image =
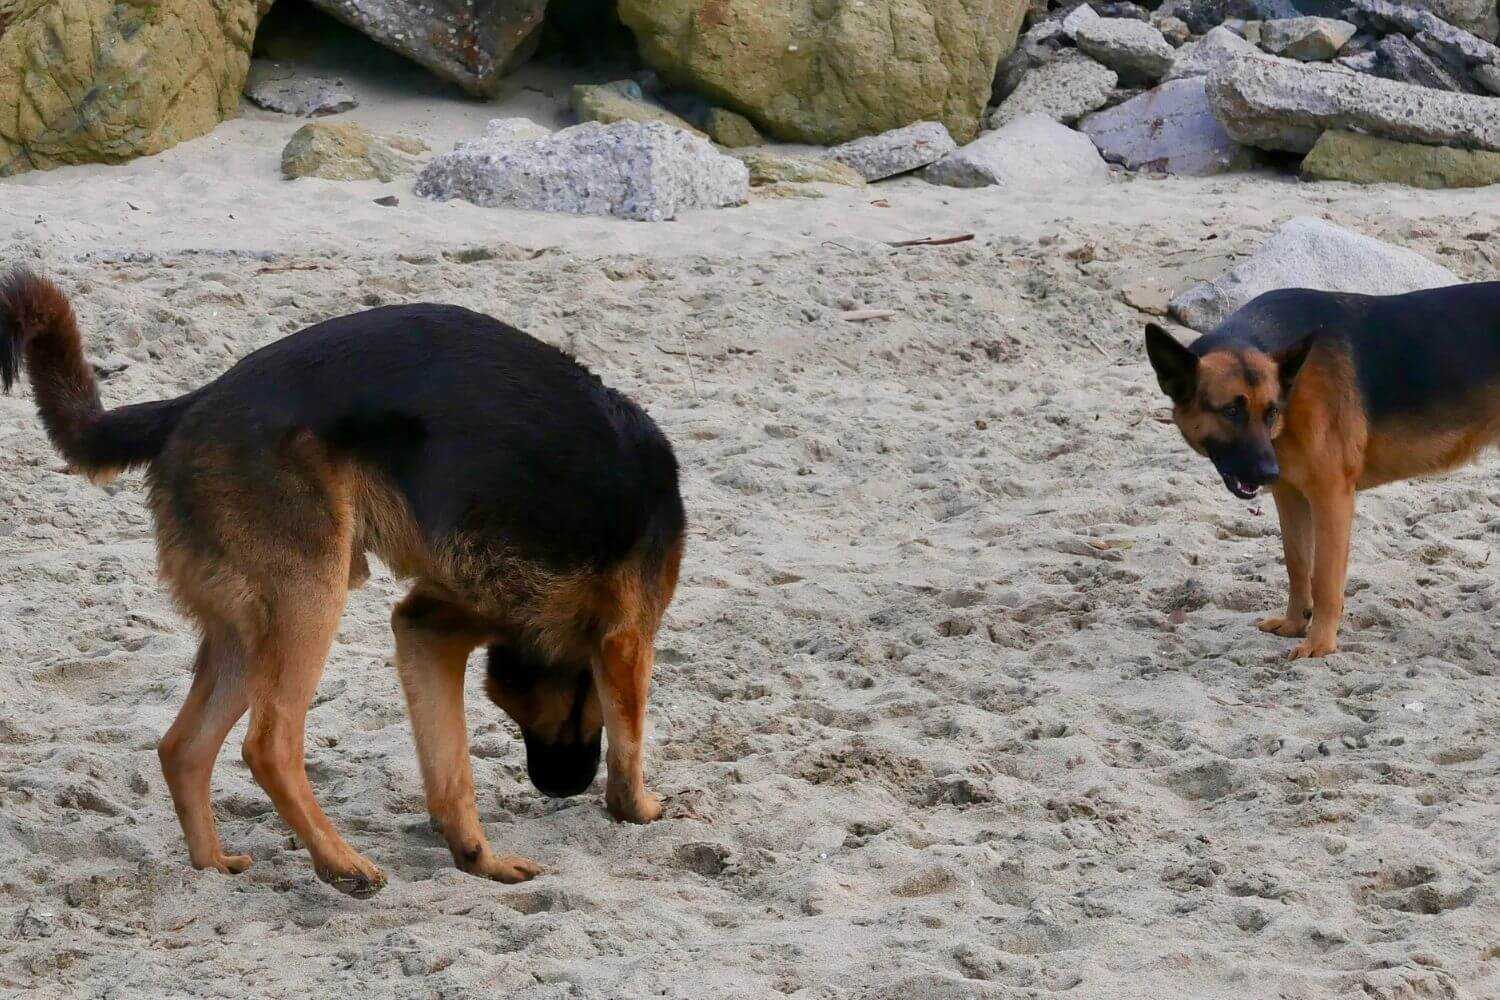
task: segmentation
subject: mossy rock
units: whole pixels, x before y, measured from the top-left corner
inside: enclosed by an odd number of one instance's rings
[[[200,136],[237,113],[255,30],[271,0],[165,0],[129,4],[112,0],[0,0],[0,177],[30,169],[80,163],[117,163],[159,152],[185,140]]]
[[[620,19],[635,33],[643,57],[667,81],[699,92],[712,101],[744,114],[768,134],[791,141],[834,144],[924,121],[941,121],[958,141],[967,142],[978,133],[998,62],[1013,49],[1028,3],[1019,0],[619,0]]]
[[[311,123],[297,130],[283,150],[281,166],[284,177],[291,179],[310,177],[339,181],[372,180],[388,182],[398,177],[414,173],[420,164],[415,155],[427,150],[426,145],[417,140],[399,136],[378,136],[356,123]]]
[[[1500,184],[1500,153],[1407,143],[1342,131],[1330,131],[1324,133],[1303,161],[1301,171],[1305,178],[1316,180],[1341,180],[1360,184],[1397,183],[1413,187],[1434,189],[1476,187]]]

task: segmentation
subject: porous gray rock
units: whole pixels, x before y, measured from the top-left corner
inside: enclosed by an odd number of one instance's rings
[[[1109,179],[1109,170],[1090,139],[1046,115],[1033,113],[1016,119],[998,130],[987,133],[924,169],[922,176],[931,183],[964,188],[991,186],[1038,189],[1062,184],[1101,183]]]
[[[945,127],[940,122],[921,122],[906,127],[859,139],[834,147],[829,153],[833,159],[852,168],[867,181],[874,181],[912,171],[934,162],[956,149],[957,145]]]
[[[1117,106],[1087,116],[1078,124],[1106,159],[1132,169],[1198,176],[1210,175],[1254,166],[1254,154],[1231,138],[1213,114],[1207,100],[1203,76],[1174,80]]]
[[[1238,58],[1257,55],[1259,51],[1256,46],[1227,27],[1217,26],[1197,41],[1178,49],[1171,68],[1165,77],[1167,81],[1207,75],[1220,65]]]
[[[1014,91],[991,115],[990,126],[997,129],[1011,121],[1029,114],[1041,113],[1065,124],[1072,124],[1085,114],[1106,106],[1119,81],[1115,72],[1079,52],[1070,51],[1032,70]]]
[[[1236,142],[1268,149],[1307,153],[1325,130],[1336,129],[1368,133],[1392,139],[1500,151],[1500,102],[1491,98],[1433,90],[1351,72],[1341,67],[1262,58],[1244,58],[1217,68],[1208,78],[1208,97],[1216,115]]]
[[[1500,95],[1500,65],[1482,65],[1473,68],[1471,72],[1474,79],[1484,88],[1492,94]]]
[[[707,140],[659,122],[621,122],[609,125],[588,122],[530,142],[487,138],[470,141],[431,161],[416,179],[416,194],[438,200],[461,198],[483,206],[590,215],[609,215],[640,221],[660,221],[676,217],[681,211],[741,204],[748,198],[748,168],[737,159],[720,154]]]
[[[1061,33],[1069,39],[1075,39],[1078,29],[1087,23],[1100,20],[1098,13],[1094,11],[1092,7],[1085,3],[1077,7],[1061,20]]]
[[[1356,33],[1358,29],[1356,25],[1347,21],[1323,17],[1299,17],[1266,21],[1261,25],[1260,46],[1272,54],[1300,61],[1328,61],[1335,57]]]
[[[1184,21],[1193,32],[1202,34],[1230,20],[1259,21],[1300,16],[1301,12],[1291,0],[1166,0],[1156,12],[1158,16],[1174,16]]]
[[[505,74],[529,57],[535,50],[548,0],[488,0],[477,4],[471,0],[311,0],[313,5],[475,95],[493,96]]]
[[[290,66],[263,60],[252,60],[243,90],[244,95],[258,106],[280,113],[305,117],[328,115],[350,110],[358,106],[358,100],[341,79],[302,75]]]
[[[1171,302],[1171,313],[1187,326],[1200,331],[1211,330],[1238,309],[1262,293],[1292,287],[1369,294],[1393,294],[1454,284],[1460,280],[1445,268],[1412,251],[1390,245],[1312,217],[1297,217],[1282,225],[1257,252],[1221,276],[1188,289]]]
[[[1420,7],[1380,0],[1353,0],[1345,15],[1351,20],[1377,34],[1400,33],[1411,37],[1426,34],[1430,44],[1441,46],[1470,65],[1500,64],[1500,50],[1489,40],[1495,37],[1493,31],[1483,36]]]
[[[1075,29],[1074,39],[1080,50],[1116,72],[1123,85],[1154,84],[1169,71],[1175,56],[1175,51],[1159,30],[1147,22],[1118,18],[1100,18],[1084,22]]]

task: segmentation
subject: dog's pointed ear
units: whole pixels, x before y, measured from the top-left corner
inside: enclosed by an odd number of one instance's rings
[[[1177,404],[1186,403],[1196,391],[1197,381],[1198,358],[1165,329],[1158,324],[1147,323],[1145,333],[1147,354],[1156,373],[1161,390]]]
[[[1313,343],[1312,337],[1308,336],[1272,356],[1277,362],[1280,382],[1284,396],[1289,395],[1296,378],[1308,356]]]

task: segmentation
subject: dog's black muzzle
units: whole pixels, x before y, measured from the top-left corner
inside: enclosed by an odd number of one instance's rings
[[[1210,458],[1229,492],[1238,498],[1246,500],[1254,498],[1262,487],[1268,486],[1279,478],[1279,466],[1274,452],[1240,446],[1209,445],[1206,449]]]
[[[596,775],[601,755],[601,735],[597,733],[589,740],[558,743],[548,743],[526,732],[524,738],[527,755],[527,769],[530,780],[539,791],[550,797],[564,798],[580,794],[588,788]]]

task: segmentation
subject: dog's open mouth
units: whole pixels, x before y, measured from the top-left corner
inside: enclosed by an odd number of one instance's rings
[[[1221,472],[1222,479],[1228,490],[1238,498],[1247,500],[1255,498],[1259,491],[1259,486],[1251,485],[1246,483],[1237,477]]]

